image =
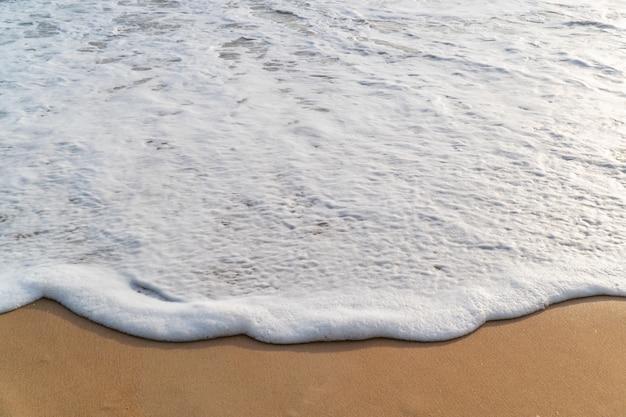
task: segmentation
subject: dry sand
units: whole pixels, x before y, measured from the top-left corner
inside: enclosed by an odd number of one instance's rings
[[[444,343],[414,343],[380,339],[358,342],[341,342],[280,346],[263,344],[242,336],[192,343],[170,344],[142,340],[101,327],[71,313],[56,303],[45,300],[0,316],[0,416],[40,417],[101,416],[252,416],[447,416],[513,416],[626,417],[626,299],[596,298],[565,303],[521,319],[489,323],[467,337]]]

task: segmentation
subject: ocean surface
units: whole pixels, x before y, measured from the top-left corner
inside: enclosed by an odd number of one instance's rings
[[[518,317],[564,299],[601,294],[626,296],[626,0],[535,0],[353,0],[118,0],[0,0],[0,312],[10,311],[45,296],[88,318],[124,332],[152,339],[182,341],[244,333],[264,342],[279,343],[384,337],[426,341],[450,339],[469,333],[487,320]]]

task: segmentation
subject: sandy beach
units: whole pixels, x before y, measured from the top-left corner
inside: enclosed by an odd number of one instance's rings
[[[0,316],[0,416],[187,416],[569,416],[626,416],[626,299],[595,297],[563,303],[520,319],[488,323],[469,336],[444,343],[418,343],[379,339],[356,342],[341,342],[278,346],[260,343],[243,336],[180,344],[155,342],[128,336],[95,324],[73,314],[55,302],[43,300]]]

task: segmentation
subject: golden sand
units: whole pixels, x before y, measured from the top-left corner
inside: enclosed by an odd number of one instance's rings
[[[278,346],[260,343],[243,336],[191,343],[160,343],[124,335],[95,324],[75,315],[52,301],[44,300],[0,316],[0,417],[11,416],[27,417],[164,416],[190,417],[197,416],[334,416],[463,416],[500,417],[511,416],[626,417],[626,299],[596,297],[561,304],[520,319],[488,323],[469,336],[445,343],[418,343],[379,339],[357,342],[336,342]]]

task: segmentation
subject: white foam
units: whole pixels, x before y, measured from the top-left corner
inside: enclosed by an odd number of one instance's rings
[[[484,2],[468,4],[398,1],[391,5],[371,1],[306,3],[278,1],[228,3],[157,1],[59,1],[51,4],[33,0],[0,2],[0,282],[0,311],[8,311],[43,297],[53,298],[88,318],[125,332],[161,340],[190,340],[241,333],[275,343],[385,336],[413,340],[441,340],[468,333],[487,320],[519,316],[564,299],[599,294],[626,295],[624,270],[626,210],[626,96],[623,92],[626,24],[619,2]]]
[[[377,337],[432,341],[449,339],[466,334],[487,321],[516,317],[568,298],[599,294],[625,295],[619,284],[607,286],[606,275],[620,282],[625,272],[621,267],[584,271],[574,268],[563,271],[533,271],[520,280],[512,279],[508,288],[466,288],[461,294],[457,291],[442,292],[436,299],[418,294],[390,290],[329,293],[314,297],[303,295],[297,298],[251,296],[217,301],[174,301],[159,296],[143,286],[115,275],[114,271],[74,265],[64,265],[44,270],[30,270],[25,278],[18,282],[2,279],[3,290],[10,283],[10,298],[2,297],[3,301],[14,300],[16,295],[24,297],[17,302],[26,303],[45,297],[57,300],[80,315],[115,329],[146,338],[170,341],[185,341],[239,334],[247,334],[259,340],[274,343],[294,343],[315,340],[344,340]],[[16,308],[17,304],[4,302],[0,307],[4,310]]]

